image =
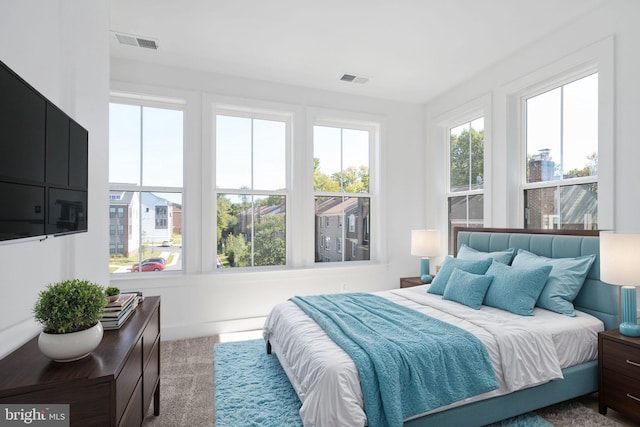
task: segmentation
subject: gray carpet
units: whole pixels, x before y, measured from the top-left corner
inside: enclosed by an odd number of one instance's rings
[[[160,416],[156,417],[152,415],[152,406],[142,426],[149,427],[171,427],[182,426],[201,427],[214,426],[213,345],[216,340],[213,336],[193,339],[161,342],[161,389]],[[571,401],[539,410],[538,414],[556,427],[609,427],[624,426],[611,419],[603,416],[578,401]]]

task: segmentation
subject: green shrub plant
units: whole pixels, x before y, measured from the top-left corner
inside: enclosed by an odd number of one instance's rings
[[[39,293],[39,297],[34,307],[34,317],[42,325],[44,333],[61,334],[81,331],[92,327],[101,319],[104,306],[108,302],[103,287],[87,280],[72,279],[62,281],[49,285]]]
[[[114,287],[110,286],[105,289],[105,294],[107,297],[111,296],[115,296],[120,294],[120,290],[118,287]]]

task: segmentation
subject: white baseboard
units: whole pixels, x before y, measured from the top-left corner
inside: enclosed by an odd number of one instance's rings
[[[215,335],[225,333],[249,331],[254,330],[261,330],[267,317],[256,317],[258,318],[241,319],[225,321],[185,325],[162,326],[161,333],[161,338],[163,341],[168,340],[174,340]]]

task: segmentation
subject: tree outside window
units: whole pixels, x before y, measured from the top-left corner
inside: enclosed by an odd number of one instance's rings
[[[453,249],[454,228],[459,226],[472,227],[482,227],[484,223],[483,215],[484,202],[484,118],[481,117],[450,128],[449,133],[449,195],[448,199],[449,249]]]
[[[217,258],[222,266],[234,268],[242,267],[281,266],[287,264],[286,241],[287,186],[286,181],[287,136],[290,132],[290,122],[281,120],[224,113],[216,115],[216,168]]]
[[[371,129],[322,125],[314,125],[313,130],[314,166],[313,180],[315,196],[315,234],[317,243],[324,239],[325,244],[316,244],[315,262],[337,262],[370,260],[370,246],[369,219],[371,212],[370,169],[370,155],[374,133]],[[350,243],[351,251],[342,251],[342,243]],[[343,225],[345,219],[347,224],[346,231]],[[332,240],[338,242],[334,245],[329,244]]]

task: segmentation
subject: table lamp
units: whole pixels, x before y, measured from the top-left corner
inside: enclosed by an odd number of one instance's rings
[[[421,265],[420,278],[423,283],[430,283],[432,278],[430,274],[429,267],[430,262],[429,257],[439,255],[440,249],[440,234],[439,230],[411,230],[411,254],[415,256],[422,256]]]
[[[618,330],[623,335],[636,337],[640,335],[640,327],[637,323],[637,312],[636,285],[640,284],[640,266],[638,266],[638,251],[640,251],[640,234],[626,234],[610,232],[600,232],[600,276],[602,281],[616,285],[621,286],[621,301],[622,321]]]

